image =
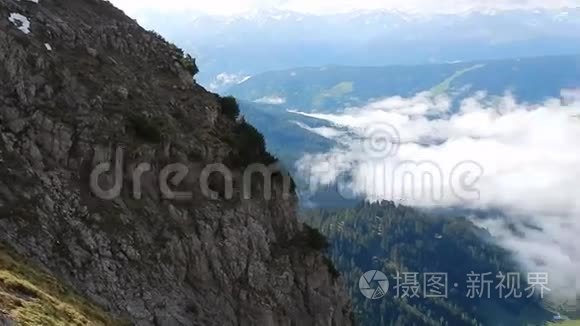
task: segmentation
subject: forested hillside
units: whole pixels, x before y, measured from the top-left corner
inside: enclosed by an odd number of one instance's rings
[[[502,95],[506,92],[511,92],[518,98],[527,102],[538,102],[550,97],[559,97],[562,89],[580,87],[580,56],[555,56],[491,61],[482,61],[411,66],[355,67],[332,66],[312,68],[301,68],[269,72],[257,75],[230,89],[230,93],[242,99],[252,101],[274,97],[285,102],[278,107],[312,111],[334,112],[348,107],[364,105],[371,101],[392,96],[409,97],[424,91],[431,91],[437,94],[445,93],[457,99],[471,96],[478,91],[485,91],[492,95]]]
[[[478,228],[464,217],[437,217],[425,215],[414,209],[396,205],[390,202],[374,203],[362,203],[351,209],[335,210],[311,210],[304,213],[304,220],[328,237],[330,254],[337,268],[345,278],[354,301],[357,322],[366,325],[541,325],[553,315],[542,308],[538,298],[526,298],[526,277],[512,261],[508,252],[491,243],[491,237],[485,230]],[[370,300],[363,296],[359,289],[359,278],[368,270],[379,270],[386,274],[390,282],[389,292],[382,299]],[[496,277],[501,272],[505,274],[517,272],[521,275],[520,291],[524,293],[522,298],[506,298],[505,292],[502,299],[496,287],[500,282]],[[423,286],[426,273],[447,274],[448,298],[425,298],[429,294]],[[488,279],[492,280],[489,296],[484,289],[481,299],[478,294],[471,298],[469,278],[489,272]],[[403,295],[405,287],[396,288],[397,272],[402,279],[405,273],[418,273],[419,285],[415,293],[411,285],[408,296]]]

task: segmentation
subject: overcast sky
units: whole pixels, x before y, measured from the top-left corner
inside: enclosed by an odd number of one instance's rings
[[[274,9],[289,10],[317,14],[344,12],[355,10],[384,9],[391,9],[407,12],[430,13],[449,13],[480,9],[487,9],[498,10],[518,8],[550,8],[579,7],[580,3],[576,0],[481,0],[477,1],[469,0],[234,0],[168,0],[164,1],[154,0],[109,0],[132,15],[142,10],[183,11],[189,11],[208,14],[219,14],[232,15],[260,9]]]

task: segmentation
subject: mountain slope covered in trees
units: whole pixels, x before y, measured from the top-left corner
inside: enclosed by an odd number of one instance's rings
[[[358,67],[332,66],[290,69],[259,74],[239,84],[233,86],[227,91],[241,99],[251,101],[275,97],[285,101],[277,107],[307,111],[335,112],[351,106],[360,106],[379,99],[394,96],[411,97],[420,92],[431,91],[437,94],[445,93],[457,100],[472,96],[479,91],[484,91],[491,95],[503,95],[509,91],[517,98],[526,102],[537,102],[553,97],[560,97],[562,89],[572,89],[580,87],[580,56],[554,56],[491,61],[480,61],[410,66]]]
[[[321,209],[304,211],[304,220],[327,236],[332,259],[337,269],[341,272],[350,288],[354,302],[356,319],[363,325],[448,325],[452,326],[467,325],[541,325],[552,319],[552,314],[545,310],[538,297],[526,298],[500,298],[497,287],[499,283],[496,277],[501,272],[505,274],[515,272],[520,273],[522,282],[518,289],[523,292],[526,288],[526,276],[511,259],[511,254],[494,245],[488,232],[477,227],[464,217],[441,217],[430,216],[411,208],[396,205],[391,202],[376,203],[361,203],[354,208],[337,210]],[[363,296],[359,289],[359,278],[368,270],[379,270],[387,275],[390,282],[389,291],[383,299],[370,300]],[[447,284],[448,298],[425,298],[423,273],[446,273],[448,278]],[[493,279],[489,296],[484,292],[482,296],[469,297],[469,274],[491,273],[488,278]],[[402,279],[404,273],[418,273],[419,286],[418,297],[413,295],[403,296],[403,288],[395,289],[397,272]]]

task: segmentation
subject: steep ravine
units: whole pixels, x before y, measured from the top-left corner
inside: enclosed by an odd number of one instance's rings
[[[0,238],[2,248],[0,263],[0,324],[35,324],[22,318],[18,305],[7,304],[1,299],[23,296],[20,300],[44,306],[29,288],[37,289],[50,303],[73,303],[81,296],[92,304],[70,306],[81,318],[66,323],[161,325],[350,325],[351,307],[340,280],[333,276],[321,252],[308,246],[307,232],[296,219],[296,196],[283,197],[281,182],[274,182],[274,196],[269,201],[258,195],[249,200],[239,198],[240,183],[236,182],[234,199],[211,199],[201,193],[198,172],[208,164],[225,162],[237,177],[248,163],[249,154],[261,160],[261,148],[248,151],[242,122],[225,115],[219,98],[196,84],[180,50],[153,33],[148,32],[104,0],[0,0]],[[193,199],[173,200],[161,195],[159,177],[165,166],[181,162],[190,168],[190,174],[176,189],[193,191]],[[114,180],[122,180],[121,195],[106,200],[96,195],[90,181],[96,167],[108,162],[121,168],[122,177],[102,176],[99,181],[102,188],[112,188]],[[132,193],[136,183],[133,174],[141,162],[149,164],[151,169],[140,177],[140,199]],[[24,276],[16,290],[9,293],[8,276]],[[26,260],[26,270],[37,269],[30,278],[17,267]],[[220,179],[211,181],[212,189],[220,190]],[[49,278],[49,285],[32,283]],[[49,316],[55,309],[39,310]]]

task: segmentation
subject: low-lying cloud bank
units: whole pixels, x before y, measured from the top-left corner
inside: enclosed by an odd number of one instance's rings
[[[276,105],[281,105],[286,103],[286,99],[282,97],[276,96],[267,96],[254,100],[255,103],[265,104]]]
[[[337,132],[321,131],[321,135],[337,140],[343,146],[330,152],[305,156],[296,166],[315,185],[339,183],[341,187],[371,200],[388,199],[408,205],[426,207],[464,207],[482,209],[501,209],[508,219],[490,219],[475,221],[495,234],[500,244],[515,252],[519,261],[531,271],[552,273],[550,283],[559,296],[580,294],[580,241],[576,240],[580,233],[580,100],[566,91],[562,99],[553,99],[537,104],[521,103],[508,94],[503,97],[489,97],[482,93],[463,101],[457,110],[446,96],[433,97],[430,93],[421,93],[412,98],[392,97],[362,107],[350,108],[339,114],[302,114],[331,122],[337,127]]]
[[[234,85],[242,83],[246,81],[252,77],[250,76],[241,74],[237,74],[219,73],[215,78],[209,85],[210,90],[217,91],[228,87]]]

